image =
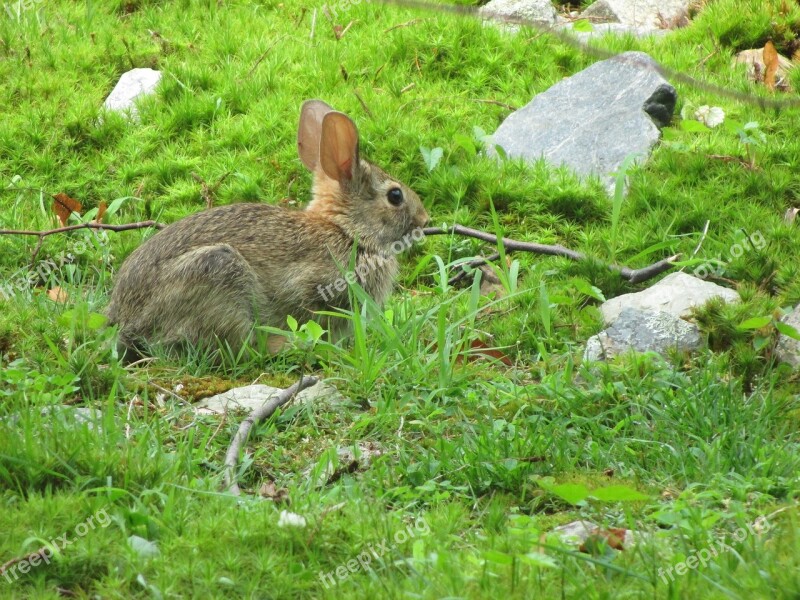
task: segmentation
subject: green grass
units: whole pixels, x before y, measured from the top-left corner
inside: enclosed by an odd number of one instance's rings
[[[640,267],[671,254],[691,255],[708,220],[709,229],[694,264],[722,264],[711,279],[741,292],[738,306],[713,304],[695,315],[711,349],[696,356],[629,356],[608,365],[581,365],[582,344],[603,326],[593,285],[607,298],[644,287],[629,285],[597,263],[517,255],[497,266],[508,295],[482,298],[476,286],[448,287],[449,265],[482,251],[475,241],[436,235],[404,256],[399,288],[386,307],[353,312],[354,340],[341,347],[313,341],[300,331],[286,353],[273,359],[256,352],[219,361],[199,351],[126,369],[113,350],[115,333],[96,321],[107,301],[115,270],[152,230],[100,234],[86,230],[46,237],[32,263],[37,237],[0,236],[0,273],[7,296],[0,301],[0,564],[67,535],[70,542],[45,564],[0,578],[0,598],[98,597],[412,598],[797,598],[800,594],[798,376],[774,360],[775,327],[743,331],[738,324],[800,303],[800,233],[782,214],[799,203],[800,109],[766,110],[679,83],[679,109],[721,105],[729,122],[756,122],[766,141],[744,145],[734,126],[699,132],[683,130],[678,115],[648,163],[630,170],[630,192],[621,205],[607,198],[599,181],[580,182],[566,171],[482,159],[474,127],[492,133],[509,112],[493,101],[516,106],[593,62],[592,57],[535,30],[509,36],[465,18],[361,2],[340,13],[340,24],[356,21],[339,41],[318,8],[314,38],[310,38],[313,7],[293,0],[225,4],[195,0],[46,1],[20,11],[0,9],[0,228],[43,230],[56,227],[49,196],[63,191],[90,209],[120,199],[106,222],[173,221],[206,206],[194,173],[217,188],[215,203],[257,201],[302,206],[310,195],[310,179],[295,154],[295,129],[302,100],[317,97],[354,117],[365,154],[419,191],[434,224],[456,222],[527,240],[566,245],[601,260]],[[800,9],[794,3],[716,0],[687,28],[655,40],[604,39],[609,50],[642,49],[670,68],[727,88],[767,97],[730,63],[733,53],[771,40],[790,55],[800,27]],[[223,455],[241,417],[196,415],[189,403],[239,384],[260,381],[288,387],[302,372],[325,376],[348,400],[341,404],[290,405],[255,430],[241,462],[240,485],[254,496],[237,500],[221,491]],[[159,93],[140,104],[141,125],[98,110],[121,73],[133,67],[156,67],[165,73]],[[643,533],[644,543],[620,552],[601,543],[588,554],[566,547],[549,532],[579,517]],[[340,447],[379,449],[369,466],[353,471],[336,457]],[[466,358],[475,339],[501,348],[512,363]],[[257,491],[269,480],[289,495],[284,504],[257,498]],[[704,565],[670,577],[669,568],[721,547]],[[281,509],[305,516],[306,528],[278,527]],[[419,147],[443,149],[441,162],[430,172]],[[155,543],[158,555],[132,549],[131,535]],[[89,427],[63,405],[96,410]],[[67,293],[67,303],[52,302],[45,293],[57,285]],[[633,500],[602,499],[618,486]]]

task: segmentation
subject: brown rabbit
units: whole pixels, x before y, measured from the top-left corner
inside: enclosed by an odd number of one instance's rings
[[[409,236],[427,223],[428,216],[417,194],[382,170],[359,157],[357,128],[350,118],[318,100],[306,101],[302,107],[298,133],[298,155],[314,177],[312,201],[303,212],[263,204],[243,203],[215,208],[189,216],[160,231],[130,255],[119,270],[107,312],[111,324],[119,324],[119,347],[128,357],[137,356],[147,344],[225,343],[235,350],[244,345],[256,324],[285,328],[287,314],[302,323],[314,317],[316,311],[350,307],[345,279],[356,280],[375,301],[381,304],[390,293],[399,267],[395,254],[408,245]],[[336,338],[345,330],[344,319],[334,318],[327,322]],[[342,271],[350,265],[354,245],[357,249],[354,272],[343,279]]]

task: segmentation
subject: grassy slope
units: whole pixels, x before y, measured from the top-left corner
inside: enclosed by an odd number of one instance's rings
[[[116,3],[45,2],[17,16],[0,15],[0,188],[0,210],[0,228],[52,228],[49,193],[66,192],[88,207],[130,195],[112,221],[173,220],[204,206],[193,171],[211,183],[231,172],[217,191],[217,203],[308,198],[309,180],[294,152],[294,131],[301,99],[320,96],[356,119],[367,155],[418,189],[435,221],[493,228],[490,205],[508,236],[566,245],[637,267],[672,252],[692,253],[707,219],[711,225],[698,257],[726,261],[724,279],[744,296],[741,306],[708,309],[699,319],[717,353],[660,361],[642,356],[590,371],[576,366],[582,342],[602,326],[595,302],[580,293],[575,280],[591,281],[609,297],[633,289],[597,267],[522,255],[517,294],[476,313],[475,297],[443,286],[433,254],[446,262],[478,251],[472,242],[434,238],[410,255],[389,313],[349,350],[319,347],[311,358],[301,349],[274,361],[245,360],[225,369],[212,368],[202,356],[125,372],[110,352],[109,333],[93,330],[90,315],[104,307],[114,267],[151,232],[48,237],[38,257],[60,265],[0,304],[0,416],[0,562],[35,549],[105,508],[114,522],[74,541],[57,559],[10,584],[0,577],[2,597],[57,597],[57,588],[106,597],[194,596],[293,597],[559,597],[796,597],[800,590],[797,514],[791,509],[799,492],[797,377],[771,360],[772,338],[755,350],[756,333],[736,331],[735,324],[800,302],[797,229],[782,222],[783,210],[799,202],[800,110],[766,111],[678,84],[682,105],[720,104],[732,120],[757,121],[767,140],[756,148],[756,171],[708,155],[745,156],[746,150],[732,131],[689,133],[674,127],[646,167],[633,173],[616,240],[612,236],[610,205],[597,183],[582,185],[565,173],[483,161],[457,144],[477,126],[491,133],[508,113],[489,99],[517,106],[593,59],[536,31],[509,37],[473,21],[359,3],[339,18],[357,21],[339,42],[321,14],[311,40],[311,13],[298,3],[135,2]],[[222,458],[236,422],[196,416],[185,405],[157,401],[154,383],[172,388],[179,381],[188,400],[258,377],[285,386],[309,359],[353,401],[341,407],[291,407],[255,433],[242,484],[255,491],[268,478],[289,491],[291,510],[308,518],[307,529],[277,528],[278,509],[269,502],[238,502],[218,493]],[[643,49],[668,66],[733,89],[754,91],[739,69],[729,68],[731,52],[775,39],[784,46],[800,23],[800,9],[780,14],[780,3],[717,1],[691,27],[660,41],[608,40],[610,50]],[[591,557],[550,549],[544,559],[533,553],[543,532],[579,516],[658,533],[653,548]],[[142,126],[130,126],[114,115],[97,122],[97,108],[120,74],[132,66],[154,66],[166,72],[159,94],[142,105]],[[307,469],[323,469],[336,447],[371,441],[386,452],[368,470],[320,487]],[[636,503],[587,501],[576,507],[543,490],[546,479],[593,488],[623,482],[651,497]],[[455,361],[455,353],[478,332],[490,333],[516,362],[515,367]],[[27,273],[36,239],[1,237],[0,272],[5,283]],[[666,586],[657,572],[723,539],[733,548]],[[63,402],[100,409],[103,433],[88,431],[41,408]],[[325,587],[320,576],[388,540],[389,551],[334,587]],[[727,260],[742,231],[762,233],[767,247]],[[129,534],[156,541],[161,555],[148,561],[127,548]],[[772,531],[737,542],[731,533],[766,514]],[[443,147],[442,165],[428,174],[418,146]],[[65,306],[48,301],[42,290],[57,284],[70,294]],[[394,546],[394,535],[416,522],[418,536]],[[640,251],[666,240],[670,246],[642,258]],[[426,20],[387,31],[418,16]]]

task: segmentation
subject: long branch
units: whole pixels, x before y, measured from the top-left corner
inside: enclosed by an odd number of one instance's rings
[[[90,229],[107,230],[116,232],[146,228],[163,229],[166,225],[152,220],[147,221],[116,225],[90,222],[67,226],[50,230],[41,231],[23,230],[0,230],[0,235],[20,235],[37,236],[41,238],[51,235],[63,233],[83,229]]]
[[[318,383],[318,377],[309,376],[302,379],[288,388],[273,396],[262,406],[254,410],[250,414],[240,425],[226,454],[224,465],[224,478],[225,486],[229,492],[237,496],[241,495],[241,491],[236,480],[235,472],[241,450],[246,441],[253,426],[268,418],[281,406],[285,404],[299,392]]]
[[[576,261],[585,261],[591,259],[582,253],[572,250],[560,245],[548,245],[530,242],[524,242],[502,237],[502,244],[507,252],[522,251],[540,254],[564,257]],[[677,260],[680,255],[675,255],[640,269],[633,269],[615,264],[607,265],[609,269],[619,273],[622,278],[632,283],[638,283],[647,280],[673,268],[673,262]],[[423,233],[427,236],[433,235],[456,234],[474,238],[492,244],[498,244],[498,237],[490,233],[458,225],[454,225],[446,228],[429,227],[423,229]],[[477,266],[472,262],[470,266]]]

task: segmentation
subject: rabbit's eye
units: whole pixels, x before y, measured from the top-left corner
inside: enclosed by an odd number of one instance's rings
[[[395,206],[398,206],[403,203],[404,199],[403,193],[400,188],[391,188],[387,193],[387,198],[390,203]]]

